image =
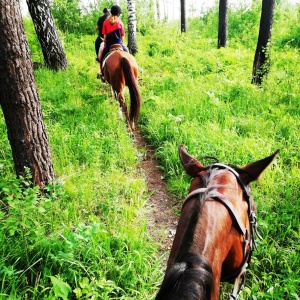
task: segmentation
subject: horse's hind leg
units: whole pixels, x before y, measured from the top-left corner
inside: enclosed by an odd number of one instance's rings
[[[117,100],[119,104],[119,115],[121,119],[123,116],[122,112],[122,108],[120,104],[119,95],[118,97],[119,93],[115,90],[114,90],[112,86],[110,86],[111,88],[111,96]]]
[[[129,132],[132,132],[133,130],[132,126],[131,125],[129,114],[128,107],[127,107],[124,95],[124,84],[121,83],[120,86],[112,84],[112,89],[114,92],[115,96],[119,103],[119,107],[121,112],[120,114],[124,113],[124,114],[126,117],[127,124]],[[113,82],[118,82],[115,77],[113,80]]]
[[[111,96],[114,97],[118,102],[118,94],[116,90],[114,90],[112,86],[110,86],[111,88]]]
[[[120,92],[118,96],[118,99],[120,107],[121,108],[123,113],[125,114],[127,122],[128,128],[128,129],[131,133],[133,130],[132,126],[131,125],[129,115],[128,108],[125,101],[125,98],[122,92]]]

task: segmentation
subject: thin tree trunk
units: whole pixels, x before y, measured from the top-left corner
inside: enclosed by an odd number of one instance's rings
[[[155,21],[159,21],[157,19],[157,1],[155,0],[150,0],[151,2],[150,1],[151,5],[151,13],[153,13],[153,18]]]
[[[128,16],[128,49],[131,54],[134,55],[138,52],[138,49],[136,35],[136,15],[135,4],[135,0],[127,0]]]
[[[180,0],[181,10],[181,32],[186,32],[186,7],[185,0]]]
[[[26,167],[30,169],[33,178],[33,182],[37,184],[42,188],[54,178],[54,171],[50,153],[50,149],[44,124],[41,107],[33,72],[33,68],[28,44],[23,26],[19,1],[5,0],[1,0],[0,7],[0,101],[6,123],[9,141],[11,146],[14,163],[17,175],[23,175]]]
[[[158,22],[160,23],[161,16],[160,5],[160,0],[155,0],[156,9],[157,17]]]
[[[252,75],[252,83],[259,85],[261,85],[264,76],[265,76],[269,73],[270,65],[271,42],[273,21],[274,19],[275,0],[262,0],[262,9],[261,16],[259,33],[257,45],[254,59]]]
[[[218,48],[225,47],[227,46],[228,28],[228,1],[226,0],[219,0],[219,17],[218,36]]]
[[[49,1],[47,0],[26,0],[28,7],[29,12],[33,21],[36,33],[41,46],[44,58],[45,63],[48,68],[56,70],[66,69],[68,64],[64,49],[57,33],[53,18],[50,10]]]

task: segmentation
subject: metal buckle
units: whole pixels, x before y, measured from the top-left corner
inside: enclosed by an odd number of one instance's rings
[[[249,217],[250,227],[251,225],[252,236],[252,240],[256,250],[257,250],[257,243],[255,238],[255,234],[257,236],[259,240],[261,240],[263,239],[259,232],[258,233],[258,228],[257,223],[256,216],[255,212],[251,210]]]
[[[245,286],[245,273],[247,266],[247,264],[246,263],[244,273],[243,273],[237,278],[236,279],[234,284],[234,288],[232,294],[230,294],[230,300],[237,300]]]

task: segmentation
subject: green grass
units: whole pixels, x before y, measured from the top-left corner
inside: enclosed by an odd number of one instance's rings
[[[35,189],[22,190],[22,186],[29,178],[17,180],[14,175],[13,163],[3,117],[0,121],[0,299],[70,299],[72,294],[74,299],[153,299],[163,276],[164,268],[157,253],[157,244],[147,233],[147,200],[149,196],[144,176],[137,169],[139,159],[132,138],[127,134],[125,120],[119,119],[117,104],[110,96],[110,89],[95,79],[98,67],[94,60],[94,36],[61,35],[69,62],[69,68],[63,72],[55,72],[42,68],[34,71],[40,96],[56,174],[59,180],[48,187],[50,194],[42,195]],[[275,16],[270,73],[260,88],[251,84],[252,65],[256,46],[257,30],[250,31],[243,26],[248,21],[254,28],[259,22],[258,12],[231,16],[229,46],[225,49],[216,49],[216,14],[212,12],[203,19],[190,20],[187,34],[181,34],[172,24],[161,28],[147,28],[143,36],[138,34],[139,52],[136,57],[140,70],[140,86],[143,100],[139,125],[148,141],[154,146],[170,192],[182,199],[186,195],[190,180],[184,173],[178,159],[177,146],[183,143],[193,156],[214,155],[222,162],[243,165],[269,155],[280,147],[280,155],[258,182],[252,184],[253,196],[258,205],[258,222],[264,238],[252,258],[251,266],[247,273],[247,286],[240,299],[299,299],[299,233],[299,200],[299,139],[300,91],[299,50],[295,45],[298,29],[294,26],[287,26],[287,20],[297,20],[297,12],[280,9]],[[34,61],[42,62],[42,56],[30,23],[26,23],[27,33]],[[231,286],[222,285],[223,291],[229,291]]]
[[[269,155],[280,147],[280,155],[272,167],[265,172],[259,182],[252,184],[254,198],[258,203],[258,217],[264,239],[254,256],[247,280],[248,289],[243,293],[242,299],[298,299],[300,287],[299,280],[299,198],[299,141],[300,90],[299,85],[300,73],[297,67],[299,63],[299,50],[293,46],[281,48],[279,39],[283,39],[282,19],[278,19],[273,34],[275,42],[272,49],[270,73],[260,88],[251,84],[252,65],[256,46],[234,41],[234,46],[218,50],[214,46],[216,42],[206,38],[193,39],[194,33],[192,29],[180,38],[177,45],[167,38],[158,43],[155,37],[157,51],[148,58],[147,54],[153,48],[150,41],[143,53],[139,53],[138,62],[149,69],[149,73],[143,72],[143,103],[141,123],[146,137],[157,149],[157,156],[165,173],[170,191],[182,197],[187,193],[189,178],[184,175],[178,159],[177,148],[180,143],[184,144],[193,156],[211,155],[218,157],[220,161],[243,165]],[[193,26],[200,28],[195,19]],[[185,51],[173,51],[177,47]],[[248,40],[256,40],[250,36]],[[179,31],[173,35],[179,36]]]

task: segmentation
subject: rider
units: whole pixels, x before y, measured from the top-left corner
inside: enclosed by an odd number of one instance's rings
[[[111,8],[111,15],[104,21],[103,26],[102,32],[104,36],[104,39],[103,37],[105,43],[104,48],[99,58],[100,64],[100,70],[101,72],[99,76],[102,81],[105,82],[102,72],[102,61],[103,59],[109,51],[110,47],[114,44],[120,44],[122,47],[124,51],[129,52],[123,43],[125,33],[124,26],[121,20],[120,21],[120,16],[122,13],[121,7],[117,5],[113,5]]]
[[[96,29],[98,31],[98,35],[96,40],[95,41],[95,49],[97,57],[96,56],[96,61],[99,61],[99,52],[100,46],[103,42],[103,37],[102,30],[104,21],[106,20],[110,13],[109,12],[107,8],[104,8],[103,11],[103,15],[100,17],[99,18],[97,22]]]

